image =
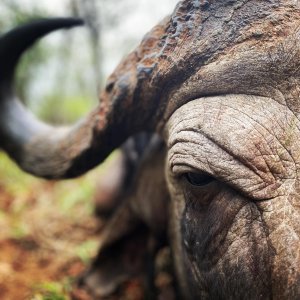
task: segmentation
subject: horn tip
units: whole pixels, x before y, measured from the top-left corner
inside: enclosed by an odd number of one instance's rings
[[[17,63],[22,54],[37,40],[49,33],[59,29],[69,29],[76,26],[81,26],[85,23],[81,18],[69,17],[60,17],[58,18],[41,18],[30,21],[13,29],[0,37],[0,65],[1,69],[0,76],[0,85],[4,83],[2,82],[7,79],[11,81],[14,70]]]

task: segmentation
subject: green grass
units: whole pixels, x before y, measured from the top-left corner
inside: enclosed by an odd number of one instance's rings
[[[40,284],[35,287],[34,286],[35,293],[34,291],[34,296],[30,299],[33,300],[69,300],[70,298],[68,295],[71,289],[71,284],[72,280],[71,279],[67,279],[62,282],[45,282]]]

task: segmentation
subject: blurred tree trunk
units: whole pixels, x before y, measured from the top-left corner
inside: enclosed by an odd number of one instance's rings
[[[78,16],[84,19],[90,35],[91,50],[93,59],[93,64],[96,81],[98,85],[99,90],[104,84],[102,63],[103,59],[102,40],[102,21],[101,23],[102,9],[101,0],[71,0],[71,8],[75,16]]]

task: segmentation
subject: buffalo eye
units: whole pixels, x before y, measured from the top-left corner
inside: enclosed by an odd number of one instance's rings
[[[207,185],[215,180],[214,177],[211,176],[207,174],[203,173],[197,173],[189,172],[184,175],[185,178],[191,185],[196,186],[202,187]]]

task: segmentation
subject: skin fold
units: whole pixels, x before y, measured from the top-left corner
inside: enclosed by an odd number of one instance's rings
[[[183,106],[174,113],[167,124],[165,132],[168,150],[167,175],[171,197],[174,201],[175,217],[173,221],[176,225],[174,246],[186,259],[177,258],[178,268],[181,277],[186,278],[186,298],[227,299],[298,299],[300,291],[300,232],[299,179],[300,145],[299,139],[300,121],[290,109],[269,98],[240,95],[227,95],[218,97],[197,99]],[[211,180],[202,186],[194,186],[183,176],[189,172],[208,175]],[[194,292],[190,294],[191,282],[193,280]]]

